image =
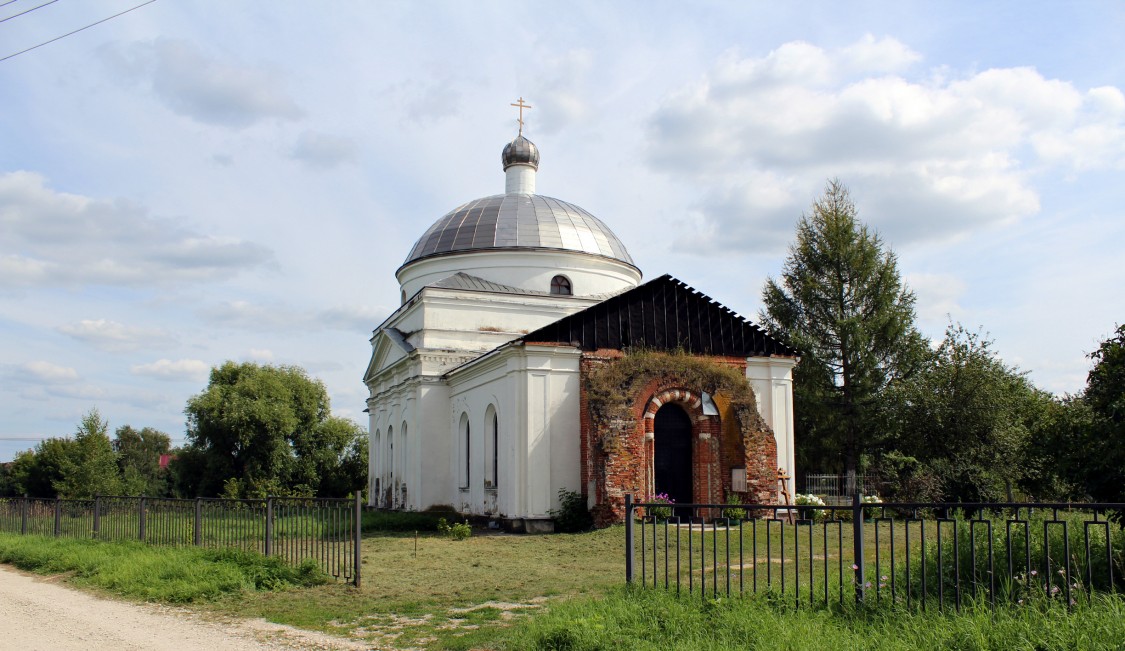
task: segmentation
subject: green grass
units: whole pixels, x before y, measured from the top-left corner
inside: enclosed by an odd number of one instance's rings
[[[908,612],[892,608],[866,609],[797,609],[762,598],[709,601],[706,605],[660,591],[615,589],[601,599],[584,599],[555,604],[549,610],[510,629],[496,632],[492,648],[582,651],[598,649],[670,649],[699,650],[740,649],[777,649],[823,651],[827,649],[897,650],[932,649],[970,650],[1121,649],[1125,641],[1125,602],[1117,597],[1103,597],[1069,612],[1062,607],[1040,606],[999,609],[994,613],[984,606],[966,608],[960,613]]]
[[[74,581],[104,588],[133,598],[193,602],[203,608],[360,638],[384,648],[512,649],[676,648],[693,649],[791,648],[796,649],[1087,649],[1118,648],[1125,639],[1125,607],[1119,597],[1096,598],[1091,606],[1083,598],[1073,612],[1043,603],[1018,608],[1002,606],[996,613],[968,606],[960,615],[908,611],[885,601],[877,607],[855,611],[845,590],[845,606],[794,609],[790,598],[756,597],[700,601],[699,596],[681,600],[660,590],[627,591],[623,586],[624,527],[584,533],[538,536],[476,533],[462,542],[423,531],[419,534],[382,531],[364,534],[362,588],[336,583],[286,590],[267,591],[277,575],[240,566],[265,561],[259,555],[234,553],[230,579],[199,578],[227,564],[223,553],[189,548],[175,549],[0,535],[0,559],[44,572],[74,572]],[[840,560],[818,540],[819,527],[813,537],[813,556],[828,556],[832,579]],[[704,558],[693,545],[696,560],[708,563],[708,590],[714,570],[710,543]],[[779,564],[764,558],[764,532],[759,528],[759,563],[780,571]],[[99,549],[125,549],[129,555],[103,551],[97,563],[84,559]],[[371,529],[407,526],[406,521],[370,522]],[[223,589],[174,589],[175,584],[187,586],[223,585]],[[14,555],[7,550],[21,540],[34,540]],[[299,578],[280,578],[278,585],[304,585]],[[850,542],[845,534],[845,572],[849,567]],[[725,549],[719,549],[719,570],[725,570]],[[795,538],[787,532],[786,549],[791,555]],[[805,554],[808,531],[803,527],[800,548]],[[743,545],[748,557],[752,546],[749,530]],[[775,556],[780,538],[770,541]],[[901,530],[894,543],[902,544]]]
[[[93,587],[134,599],[175,603],[187,603],[211,600],[227,595],[323,584],[328,579],[310,564],[290,568],[277,558],[268,559],[258,554],[236,550],[154,547],[135,542],[105,542],[0,533],[0,561],[27,570],[43,574],[69,574],[75,584]]]

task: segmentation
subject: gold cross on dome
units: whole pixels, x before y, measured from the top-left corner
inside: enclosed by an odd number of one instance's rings
[[[519,117],[518,121],[519,125],[519,133],[518,135],[522,136],[522,127],[524,126],[524,122],[522,118],[524,108],[529,109],[533,107],[524,103],[522,96],[518,99],[518,103],[513,103],[509,105],[519,108]]]

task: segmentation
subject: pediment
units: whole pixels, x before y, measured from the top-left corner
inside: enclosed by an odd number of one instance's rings
[[[396,328],[387,327],[379,330],[372,339],[373,353],[364,375],[364,383],[368,382],[382,370],[395,364],[415,349]]]

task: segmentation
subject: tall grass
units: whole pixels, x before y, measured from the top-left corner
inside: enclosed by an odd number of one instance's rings
[[[948,596],[955,588],[955,581],[959,576],[962,592],[971,595],[985,596],[994,589],[996,599],[1015,601],[1041,597],[1061,599],[1068,595],[1076,600],[1091,592],[1125,592],[1125,532],[1120,525],[1102,521],[1095,523],[1085,514],[1061,513],[1055,521],[1053,515],[1041,512],[1026,519],[1026,523],[996,518],[991,520],[991,528],[986,520],[967,520],[958,515],[950,522],[941,523],[943,535],[940,546],[934,534],[939,523],[931,521],[927,525],[928,545],[924,559],[919,553],[913,563],[910,590],[919,595],[923,564],[929,580],[926,593],[932,597],[936,592],[939,579]],[[901,581],[905,571],[905,563],[899,563],[896,569]]]
[[[963,609],[960,613],[912,612],[892,607],[868,609],[844,608],[795,608],[763,598],[713,600],[704,604],[658,590],[614,589],[602,599],[582,599],[553,604],[547,611],[519,623],[516,627],[499,633],[492,648],[579,651],[602,649],[676,649],[693,650],[744,649],[776,649],[820,651],[831,649],[955,649],[959,650],[1012,649],[1121,649],[1125,636],[1125,603],[1117,596],[1098,596],[1093,603],[1068,611],[1059,607],[1005,608],[993,612],[984,604]]]
[[[255,553],[232,549],[180,548],[156,548],[137,542],[106,542],[8,534],[0,533],[0,561],[27,570],[46,574],[72,573],[74,583],[101,588],[130,598],[175,603],[184,603],[210,600],[225,594],[283,589],[289,587],[319,585],[330,580],[310,561],[296,567],[287,566],[280,558],[267,558]]]

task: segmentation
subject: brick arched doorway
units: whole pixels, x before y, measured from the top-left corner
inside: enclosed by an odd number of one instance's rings
[[[694,503],[693,486],[693,466],[692,421],[689,415],[677,404],[664,404],[655,414],[653,425],[654,436],[653,449],[654,488],[656,494],[666,494],[676,503]]]

